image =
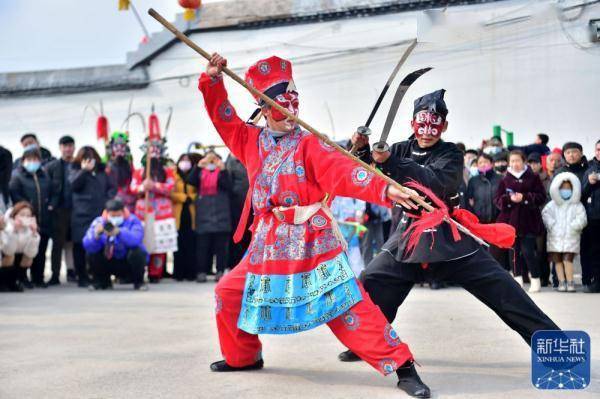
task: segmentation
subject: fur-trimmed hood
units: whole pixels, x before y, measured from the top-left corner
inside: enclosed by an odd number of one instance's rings
[[[568,203],[579,203],[581,199],[581,184],[579,178],[574,174],[570,172],[562,172],[557,174],[552,181],[549,189],[549,193],[553,201],[557,203],[557,205],[562,205]],[[570,199],[564,200],[560,195],[559,191],[561,184],[565,181],[569,181],[571,184],[573,189],[573,193]]]

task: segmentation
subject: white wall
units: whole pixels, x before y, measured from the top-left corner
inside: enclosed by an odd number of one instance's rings
[[[411,86],[399,112],[389,141],[401,140],[409,135],[408,124],[414,98],[439,88],[446,88],[450,127],[444,138],[451,141],[463,141],[472,147],[491,134],[493,124],[499,124],[515,132],[517,144],[530,142],[537,131],[551,135],[551,145],[558,146],[568,140],[580,140],[589,156],[594,142],[600,138],[599,114],[600,82],[600,46],[585,50],[579,49],[568,39],[554,11],[548,9],[548,1],[510,1],[479,6],[448,8],[443,25],[420,37],[428,42],[418,45],[399,75],[428,65],[436,68]],[[275,54],[293,60],[295,79],[300,92],[302,118],[328,134],[332,131],[326,105],[332,112],[336,138],[348,137],[357,125],[363,124],[388,75],[404,50],[404,46],[384,47],[390,44],[414,37],[417,29],[417,13],[403,13],[322,23],[263,29],[195,34],[192,39],[209,51],[219,51],[230,59],[230,65],[240,73],[255,60]],[[167,107],[172,105],[175,110],[169,136],[171,155],[178,155],[193,140],[209,144],[221,143],[203,109],[194,76],[185,87],[185,81],[170,80],[153,83],[148,89],[136,91],[0,100],[0,129],[3,145],[15,151],[19,135],[28,130],[36,131],[53,151],[60,134],[75,134],[80,144],[94,142],[95,121],[91,114],[80,124],[84,105],[102,100],[113,127],[118,128],[125,116],[130,96],[135,95],[134,109],[147,115],[153,102],[164,122]],[[149,70],[152,79],[199,73],[206,64],[182,44],[177,44],[154,60]],[[578,21],[564,24],[565,31],[586,46],[585,29],[589,18],[600,16],[600,6],[589,7]],[[244,119],[253,111],[252,97],[228,80],[231,101]],[[502,27],[486,28],[481,24],[493,18],[502,19],[533,14],[531,20]],[[372,126],[375,133],[381,130],[395,85],[383,105]],[[131,126],[133,146],[137,148],[144,135],[135,120]]]

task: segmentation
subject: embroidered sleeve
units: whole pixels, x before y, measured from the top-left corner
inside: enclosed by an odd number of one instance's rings
[[[218,76],[214,78],[209,77],[205,72],[200,77],[198,86],[204,98],[205,106],[211,120],[216,130],[232,153],[246,166],[246,148],[248,143],[256,143],[256,128],[248,125],[239,118],[235,110],[229,101],[226,89],[224,85],[222,76]]]
[[[339,153],[332,147],[320,140],[315,136],[311,135],[306,140],[305,150],[306,168],[322,190],[334,196],[336,195],[354,198],[384,206],[390,207],[391,203],[386,196],[387,182],[382,178],[370,172],[356,162]]]

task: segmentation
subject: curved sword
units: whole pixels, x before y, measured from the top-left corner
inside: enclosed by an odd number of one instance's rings
[[[377,152],[385,152],[389,150],[389,146],[387,143],[387,139],[397,113],[399,107],[402,100],[410,86],[421,76],[434,68],[428,67],[417,70],[409,74],[402,80],[395,93],[384,125],[380,139],[377,143],[374,143],[372,149]]]

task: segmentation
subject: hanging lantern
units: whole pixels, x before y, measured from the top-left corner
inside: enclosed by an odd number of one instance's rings
[[[107,117],[103,115],[100,115],[97,120],[97,128],[96,132],[98,141],[99,140],[103,140],[106,142],[108,139],[109,126]]]
[[[179,5],[185,9],[184,14],[184,20],[189,21],[193,20],[195,17],[196,11],[201,5],[201,0],[178,0]]]
[[[118,0],[118,10],[121,11],[127,11],[129,8],[130,4],[130,0]]]

